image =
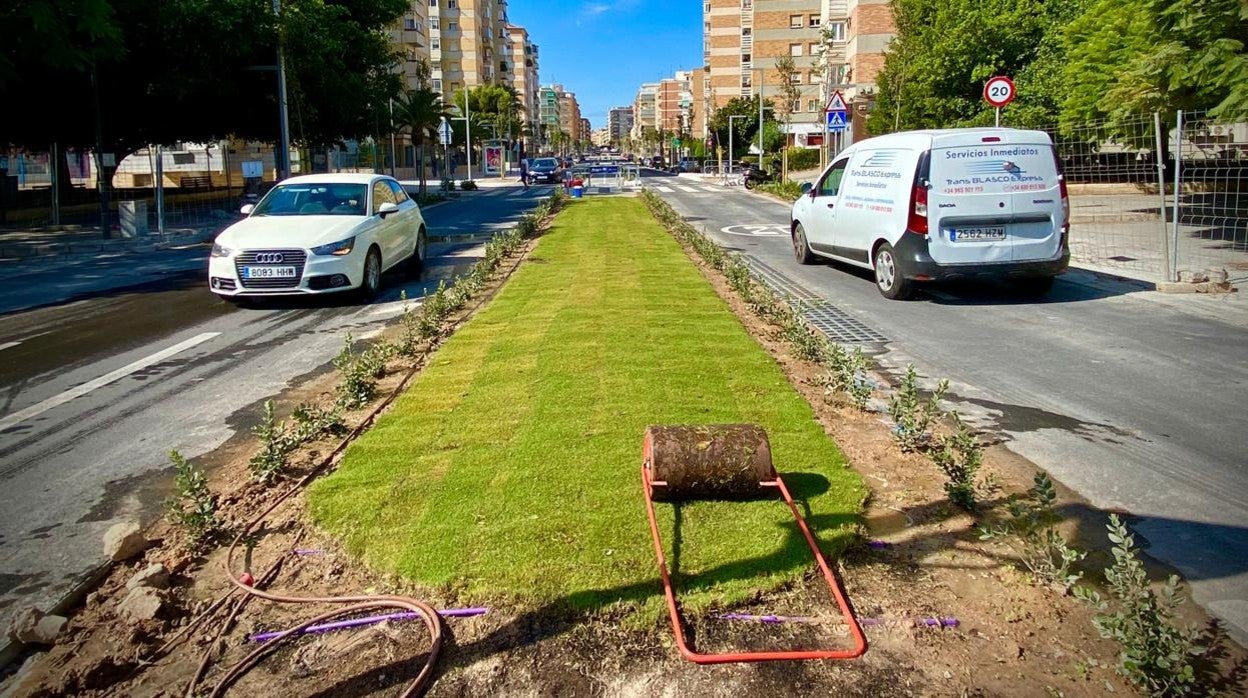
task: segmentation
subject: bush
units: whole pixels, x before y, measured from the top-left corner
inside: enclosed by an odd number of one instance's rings
[[[1210,649],[1199,644],[1200,633],[1190,628],[1181,628],[1176,625],[1177,609],[1187,601],[1180,592],[1178,577],[1171,575],[1160,594],[1153,591],[1131,535],[1116,514],[1111,514],[1108,527],[1114,561],[1105,574],[1114,603],[1104,600],[1098,592],[1082,587],[1076,588],[1076,595],[1098,611],[1092,622],[1101,636],[1115,641],[1120,647],[1118,673],[1149,694],[1156,696],[1183,696],[1197,692],[1198,682],[1193,659],[1205,655]]]
[[[1004,539],[1017,554],[1020,562],[1037,583],[1052,585],[1066,594],[1083,575],[1072,570],[1072,566],[1084,558],[1086,554],[1070,547],[1055,527],[1061,519],[1053,507],[1057,497],[1055,487],[1047,474],[1040,472],[1034,476],[1034,484],[1024,497],[1012,497],[1006,507],[1012,519],[994,526],[980,526],[979,540]]]
[[[465,180],[460,183],[460,189],[463,191],[475,191],[479,189],[479,186],[474,181],[470,180]]]
[[[913,365],[908,365],[903,380],[889,400],[889,413],[896,425],[893,431],[894,439],[904,452],[920,451],[930,443],[930,426],[941,413],[939,405],[948,389],[948,381],[942,380],[926,401],[920,397],[917,379],[917,373]]]
[[[964,510],[975,511],[977,504],[976,494],[978,487],[976,475],[982,463],[982,450],[973,431],[963,422],[957,413],[953,411],[951,415],[955,423],[955,433],[939,437],[929,455],[947,477],[944,488],[950,501]]]
[[[216,497],[210,493],[204,471],[185,459],[177,450],[170,451],[169,458],[176,469],[175,494],[165,503],[168,519],[186,533],[192,545],[196,547],[209,541],[221,532],[222,526],[216,515]]]
[[[786,181],[784,182],[771,182],[759,185],[757,189],[761,191],[769,193],[788,202],[796,201],[802,195],[800,183],[792,181]]]
[[[787,148],[788,166],[789,171],[801,171],[814,169],[818,168],[821,158],[819,149],[813,149],[794,147]]]
[[[273,482],[285,469],[288,462],[287,457],[297,444],[288,432],[285,423],[278,421],[275,416],[272,400],[264,402],[264,415],[260,424],[253,428],[252,433],[260,440],[261,448],[249,461],[249,467],[255,480],[262,483]]]

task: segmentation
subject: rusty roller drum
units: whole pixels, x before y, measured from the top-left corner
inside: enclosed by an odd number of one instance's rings
[[[644,434],[643,459],[650,469],[651,497],[658,501],[717,498],[742,498],[758,495],[761,489],[760,482],[774,480],[776,476],[767,435],[762,427],[752,424],[726,424],[687,426],[649,426]]]

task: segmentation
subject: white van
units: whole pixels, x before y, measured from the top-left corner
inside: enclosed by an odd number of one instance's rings
[[[878,288],[888,299],[908,298],[916,282],[979,276],[1015,277],[1023,289],[1042,295],[1069,265],[1069,207],[1066,184],[1050,137],[1045,132],[997,128],[971,128],[901,132],[860,141],[838,155],[813,185],[807,183],[791,211],[791,230],[796,260],[810,265],[819,255],[875,271]]]

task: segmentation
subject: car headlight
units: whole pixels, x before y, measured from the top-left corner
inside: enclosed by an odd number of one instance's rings
[[[311,251],[314,255],[319,255],[326,256],[330,255],[335,256],[343,256],[347,255],[352,251],[356,237],[352,237],[341,241],[312,248]]]
[[[230,257],[232,250],[219,244],[219,243],[214,242],[211,252],[211,257],[216,258]]]

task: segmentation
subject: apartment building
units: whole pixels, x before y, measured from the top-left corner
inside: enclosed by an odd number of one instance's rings
[[[560,130],[567,135],[574,141],[580,140],[581,116],[579,104],[574,93],[561,90],[559,97],[559,118]]]
[[[523,120],[526,125],[535,126],[539,123],[539,48],[531,40],[527,30],[522,27],[508,24],[506,28],[511,66],[510,86],[515,90],[523,107]]]
[[[428,4],[422,0],[412,0],[407,10],[391,30],[391,40],[401,54],[401,66],[404,88],[412,90],[429,87],[428,75],[423,69],[430,59],[430,41],[428,19]]]
[[[831,91],[848,83],[853,72],[848,58],[852,8],[870,21],[874,32],[881,11],[892,21],[888,0],[705,0],[704,9],[703,45],[705,66],[702,80],[693,80],[694,135],[705,135],[704,123],[713,111],[735,97],[750,98],[761,92],[764,98],[776,99],[785,80],[799,88],[799,98],[789,106],[791,142],[811,145],[821,142],[823,110]],[[795,69],[790,75],[781,75],[775,69],[776,60],[787,56],[793,60]],[[863,53],[881,46],[877,36],[863,42]],[[874,58],[863,55],[864,64]]]
[[[634,112],[633,107],[617,107],[610,110],[608,116],[608,123],[609,141],[616,144],[620,144],[630,138],[634,123]]]
[[[592,125],[589,119],[582,117],[580,120],[580,127],[577,139],[578,142],[592,141],[593,133]]]
[[[633,106],[634,112],[632,135],[634,139],[640,139],[645,128],[649,127],[658,130],[658,115],[657,100],[659,89],[659,83],[643,83],[638,90]]]
[[[441,92],[449,104],[456,92],[467,87],[507,83],[503,76],[511,76],[513,51],[507,40],[507,6],[505,0],[428,0],[428,24],[433,90]],[[412,0],[416,4],[423,0]]]
[[[539,150],[550,150],[551,136],[560,130],[561,120],[560,109],[561,103],[560,96],[563,91],[562,85],[547,85],[539,87],[539,100],[538,107],[539,111],[538,126]]]
[[[661,79],[656,97],[656,111],[657,129],[671,133],[682,133],[688,128],[692,101],[692,91],[691,87],[692,71],[677,71],[672,78]]]
[[[840,0],[846,7],[846,25],[844,51],[844,75],[843,82],[848,84],[844,91],[853,113],[852,124],[852,142],[868,136],[865,125],[867,115],[874,105],[877,88],[876,79],[884,64],[884,55],[896,31],[889,0]]]

